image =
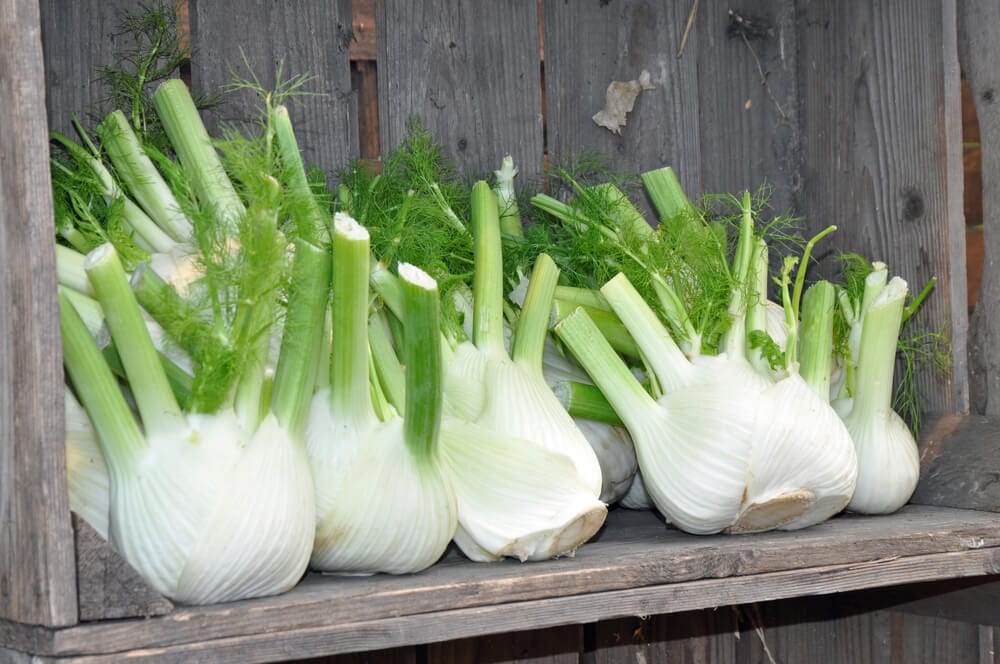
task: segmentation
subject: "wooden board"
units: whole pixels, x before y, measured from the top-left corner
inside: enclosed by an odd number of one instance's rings
[[[383,154],[397,146],[406,135],[406,124],[412,116],[418,116],[462,174],[472,177],[491,175],[506,154],[511,154],[520,173],[518,185],[523,186],[538,175],[542,167],[542,121],[537,8],[535,2],[497,3],[472,0],[428,0],[416,3],[405,0],[386,0],[376,5],[380,141]]]
[[[636,615],[650,615],[944,578],[980,575],[1000,571],[1000,517],[966,510],[911,506],[890,517],[841,517],[804,531],[743,536],[695,537],[664,529],[651,514],[616,511],[601,538],[580,549],[575,558],[528,564],[509,561],[487,565],[471,563],[453,555],[420,575],[400,577],[345,578],[310,576],[293,591],[278,597],[207,607],[177,609],[170,614],[141,621],[125,620],[54,630],[23,629],[0,622],[1,645],[46,655],[137,656],[156,651],[180,661],[196,652],[210,652],[221,661],[236,661],[253,651],[260,662],[286,651],[298,657],[377,649]]]
[[[934,331],[943,326],[953,345],[954,371],[942,376],[929,367],[922,370],[917,381],[929,413],[961,412],[967,405],[966,335],[967,331],[964,249],[964,228],[961,222],[961,153],[959,76],[955,38],[955,3],[951,0],[940,3],[915,3],[903,11],[893,2],[849,3],[827,0],[800,4],[799,65],[803,156],[801,209],[812,232],[834,222],[842,229],[824,245],[886,261],[894,274],[902,275],[916,292],[934,275],[938,280],[935,292],[924,304],[915,322]]]
[[[136,0],[80,0],[69,3],[62,0],[43,0],[39,3],[42,25],[42,37],[45,59],[45,82],[50,128],[76,138],[76,134],[71,124],[71,117],[75,112],[86,126],[95,126],[111,109],[106,102],[109,90],[100,77],[99,68],[113,64],[116,52],[126,47],[126,37],[119,33],[123,11],[138,9]]]
[[[800,210],[801,164],[798,81],[798,28],[795,0],[756,0],[734,4],[725,0],[702,0],[699,4],[694,38],[695,50],[689,55],[698,61],[698,103],[700,130],[702,187],[705,192],[728,192],[755,191],[766,184],[771,188],[770,209],[765,211],[765,220],[776,214],[796,213]]]
[[[925,438],[921,447],[921,478],[911,502],[996,512],[1000,512],[1000,434],[1000,422],[996,417],[954,416],[943,417]]]
[[[979,123],[980,137],[982,204],[984,212],[982,278],[976,308],[971,321],[970,356],[970,371],[973,411],[992,415],[1000,414],[1000,231],[990,211],[1000,209],[1000,101],[1000,45],[992,28],[1000,19],[1000,8],[985,0],[972,0],[960,3],[959,39],[962,68],[968,80]]]
[[[593,664],[623,664],[627,662],[668,662],[672,664],[682,664],[734,662],[737,654],[738,615],[734,607],[721,608],[667,615],[635,617],[600,622],[593,626],[595,634],[591,654]]]
[[[697,196],[703,191],[698,89],[698,34],[691,35],[682,58],[676,57],[691,4],[686,2],[653,3],[642,1],[568,3],[558,0],[544,1],[546,135],[550,164],[568,164],[586,148],[611,157],[611,165],[632,172],[672,165],[690,196]],[[644,69],[649,71],[655,89],[641,92],[619,136],[595,124],[591,117],[605,107],[607,87],[614,81],[636,80]]]
[[[583,625],[571,625],[569,626],[493,635],[476,638],[468,638],[429,644],[426,649],[426,661],[438,664],[514,664],[579,664],[583,640]]]
[[[274,88],[279,71],[284,82],[302,74],[314,77],[302,89],[314,94],[290,98],[287,103],[306,167],[315,164],[329,174],[348,165],[350,159],[358,155],[358,139],[356,99],[351,88],[349,53],[351,38],[350,0],[331,2],[316,0],[296,2],[293,12],[284,4],[260,0],[240,3],[238,11],[230,3],[191,0],[192,55],[191,76],[194,92],[209,96],[231,82],[233,72],[246,79],[254,74],[267,90]],[[222,103],[204,114],[209,131],[215,135],[226,122],[241,127],[259,120],[261,101],[244,91],[225,95]]]
[[[49,175],[42,49],[37,2],[30,0],[0,0],[0,99],[9,100],[0,129],[0,323],[0,617],[26,623],[65,625],[77,621],[76,583],[65,468],[61,357],[53,243],[53,216]]]

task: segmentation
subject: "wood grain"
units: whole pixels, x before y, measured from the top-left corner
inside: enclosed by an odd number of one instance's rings
[[[829,0],[800,3],[799,66],[803,156],[802,212],[812,233],[834,222],[841,228],[829,246],[883,260],[917,292],[933,275],[939,282],[915,319],[919,328],[945,331],[952,341],[954,369],[944,376],[927,367],[918,374],[917,382],[929,414],[964,411],[968,402],[966,351],[967,330],[963,225],[961,221],[961,173],[959,85],[955,38],[955,2],[915,3],[903,13],[893,2],[845,3]]]
[[[496,3],[471,0],[428,0],[416,3],[405,0],[380,0],[376,5],[380,142],[383,153],[397,147],[406,134],[407,121],[418,115],[446,154],[467,177],[484,177],[499,167],[503,156],[511,154],[520,173],[518,186],[532,182],[542,170],[542,130],[538,23],[536,2]]]
[[[79,619],[85,621],[155,616],[168,613],[175,607],[171,602],[153,590],[111,544],[102,538],[85,520],[74,513],[73,522],[77,568]]]
[[[0,99],[10,100],[0,127],[0,331],[0,618],[44,625],[67,625],[77,622],[76,581],[66,482],[62,396],[63,376],[56,293],[51,183],[49,177],[43,63],[38,3],[31,0],[0,0]]]
[[[595,625],[594,649],[591,653],[593,664],[620,664],[626,662],[668,662],[672,664],[691,664],[713,662],[735,662],[738,642],[736,637],[738,621],[736,610],[728,606],[716,609],[657,616],[635,617],[599,622]]]
[[[514,664],[578,664],[583,644],[583,625],[570,625],[566,626],[453,640],[427,645],[426,660],[438,664]]]
[[[991,26],[1000,20],[1000,8],[985,0],[972,0],[960,3],[959,28],[960,59],[974,100],[980,133],[980,150],[982,170],[982,204],[984,211],[983,252],[981,282],[976,307],[971,320],[970,341],[970,373],[973,411],[990,415],[1000,414],[1000,229],[992,221],[990,211],[1000,209],[1000,101],[1000,47]]]
[[[617,512],[602,536],[579,550],[575,558],[528,564],[509,562],[481,565],[452,556],[419,575],[401,577],[331,578],[312,576],[283,596],[207,607],[178,608],[170,614],[141,621],[124,620],[53,631],[46,645],[36,631],[22,636],[45,654],[97,654],[141,648],[172,648],[194,643],[272,639],[281,644],[301,632],[320,634],[353,634],[347,625],[366,624],[350,647],[324,642],[331,649],[305,652],[298,656],[382,648],[501,632],[560,624],[577,624],[615,616],[648,615],[882,585],[993,573],[1000,559],[1000,534],[994,514],[911,505],[890,517],[842,517],[803,531],[742,536],[695,537],[663,529],[650,513]],[[18,631],[8,626],[8,646],[17,647]],[[406,616],[417,622],[392,622]]]
[[[302,74],[313,77],[302,89],[313,94],[290,98],[287,103],[306,167],[316,165],[329,174],[348,165],[350,159],[358,155],[357,104],[351,86],[349,55],[351,40],[350,0],[331,2],[312,0],[296,2],[293,12],[285,4],[262,0],[240,3],[238,12],[228,3],[191,0],[192,58],[191,74],[194,91],[201,95],[217,95],[220,87],[231,83],[233,72],[244,78],[255,75],[267,90],[273,89],[280,69],[282,80],[287,81]],[[224,95],[222,104],[203,113],[208,130],[215,136],[226,123],[243,128],[259,119],[261,102],[246,90]]]
[[[698,93],[699,30],[690,37],[682,58],[676,58],[690,6],[687,2],[656,3],[643,1],[568,3],[557,0],[544,1],[546,132],[550,162],[556,165],[569,163],[585,149],[609,156],[613,167],[633,172],[672,165],[689,195],[696,198],[703,191],[700,113]],[[591,117],[605,106],[606,91],[611,82],[636,80],[644,69],[649,71],[655,89],[641,92],[619,136],[595,124]]]
[[[184,662],[210,653],[213,662],[263,662],[345,652],[376,650],[400,645],[424,643],[590,622],[628,616],[641,616],[701,609],[708,604],[721,606],[791,597],[818,596],[849,590],[940,578],[994,574],[1000,569],[1000,555],[993,549],[897,558],[866,564],[832,565],[725,579],[712,579],[623,590],[396,616],[367,622],[333,623],[276,631],[274,624],[255,622],[253,617],[243,612],[244,626],[254,620],[254,628],[249,633],[212,639],[206,630],[199,641],[156,646],[149,628],[164,620],[156,617],[142,623],[123,621],[130,634],[113,635],[113,625],[82,626],[53,632],[49,650],[41,654],[67,656],[67,661],[90,664],[151,659],[162,662]]]
[[[765,211],[765,220],[776,214],[798,212],[801,186],[801,142],[799,118],[798,61],[798,30],[794,0],[756,0],[735,5],[727,0],[702,0],[698,6],[697,35],[698,86],[702,181],[703,191],[736,193],[746,190],[755,191],[765,184],[771,188],[770,209]]]
[[[997,417],[969,416],[961,418],[953,417],[956,423],[942,438],[932,437],[924,441],[921,477],[911,502],[994,512],[1000,512],[1000,451],[997,447],[997,442],[1000,438],[1000,422]]]
[[[100,77],[99,68],[113,64],[116,52],[126,47],[127,36],[120,34],[119,29],[123,12],[137,7],[135,0],[81,0],[68,3],[61,0],[41,0],[39,4],[45,60],[45,81],[50,129],[75,137],[75,132],[71,124],[72,114],[77,114],[86,126],[95,126],[110,109],[106,102],[110,91]]]

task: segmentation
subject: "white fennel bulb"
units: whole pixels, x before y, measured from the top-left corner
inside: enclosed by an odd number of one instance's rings
[[[259,375],[268,340],[262,335],[251,348],[245,375],[232,388],[233,400],[213,412],[185,413],[178,406],[116,253],[106,244],[88,255],[86,268],[120,356],[142,423],[133,416],[106,364],[68,299],[61,296],[61,322],[66,368],[95,428],[111,473],[110,540],[155,590],[178,602],[192,604],[214,603],[280,593],[293,587],[305,570],[312,547],[315,522],[314,491],[303,439],[305,408],[301,395],[314,378],[310,364],[298,357],[302,338],[314,334],[315,300],[325,297],[323,252],[303,243],[297,250],[288,316],[299,336],[287,335],[268,410],[263,413]],[[246,311],[255,321],[271,316],[269,303]]]
[[[66,446],[66,464],[70,509],[82,517],[105,539],[109,539],[109,517],[110,483],[109,472],[94,431],[86,412],[67,386],[64,390]]]
[[[310,566],[324,572],[357,574],[417,572],[435,563],[443,553],[457,528],[457,507],[450,481],[441,471],[436,450],[441,401],[441,364],[436,283],[415,267],[403,264],[399,269],[403,287],[407,353],[405,419],[399,415],[370,380],[368,325],[368,291],[369,233],[347,214],[337,213],[334,224],[333,341],[330,383],[313,397],[307,433],[308,449],[315,477],[317,510],[316,539]]]
[[[475,238],[474,315],[472,340],[459,344],[446,366],[445,405],[448,414],[513,437],[533,441],[548,449],[567,456],[596,496],[601,493],[602,481],[600,464],[590,444],[546,383],[542,367],[543,349],[558,271],[551,259],[543,255],[536,263],[524,305],[519,316],[509,355],[504,344],[503,284],[500,230],[496,197],[484,181],[474,185],[472,196],[472,221]]]
[[[645,488],[641,471],[637,471],[634,476],[633,481],[626,492],[619,501],[620,505],[628,509],[638,510],[653,509],[653,504]]]
[[[848,508],[852,511],[868,514],[884,514],[896,511],[907,502],[915,490],[919,479],[920,465],[917,444],[909,428],[891,407],[894,363],[905,300],[908,292],[904,279],[895,276],[885,284],[885,268],[877,265],[870,278],[876,285],[871,289],[866,285],[864,311],[858,345],[855,383],[851,389],[851,408],[844,418],[844,422],[854,442],[858,457],[859,473],[857,488]]]

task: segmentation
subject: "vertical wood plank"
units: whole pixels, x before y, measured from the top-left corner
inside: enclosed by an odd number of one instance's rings
[[[100,78],[98,68],[114,63],[114,53],[122,48],[123,35],[117,34],[123,13],[127,9],[139,9],[138,0],[76,0],[68,3],[62,0],[41,0],[39,4],[42,21],[42,37],[45,59],[45,81],[50,129],[76,137],[71,124],[71,114],[76,113],[86,126],[94,126],[108,109],[102,107],[109,93],[107,87]]]
[[[699,104],[703,187],[706,192],[727,192],[754,191],[766,182],[774,189],[769,204],[776,215],[798,209],[798,196],[801,183],[799,176],[801,153],[798,114],[796,10],[794,0],[752,0],[735,6],[726,0],[703,0],[699,3],[697,24]]]
[[[729,607],[719,607],[718,609],[642,618],[631,618],[600,622],[593,626],[595,633],[591,664],[621,664],[625,662],[667,662],[674,664],[730,663],[736,660],[738,626],[736,613]]]
[[[66,481],[62,396],[62,361],[57,308],[53,240],[53,216],[49,175],[45,91],[38,0],[0,0],[0,99],[12,100],[0,125],[0,297],[0,618],[21,622],[57,626],[74,624],[77,619],[75,566]]]
[[[980,662],[980,630],[978,625],[916,615],[892,613],[894,636],[893,662],[934,662],[938,664],[963,664]]]
[[[814,232],[833,222],[841,228],[834,239],[839,250],[856,251],[888,263],[891,271],[904,277],[915,291],[935,275],[939,279],[934,293],[923,305],[917,323],[926,329],[941,329],[951,337],[955,371],[942,377],[929,367],[919,373],[916,381],[929,414],[964,410],[967,406],[964,228],[962,223],[959,82],[955,38],[955,1],[910,3],[905,12],[894,2],[846,3],[829,0],[802,0],[799,9],[799,60],[804,182],[801,200],[808,227]]]
[[[960,4],[959,39],[962,68],[967,78],[979,123],[982,183],[983,231],[982,281],[971,322],[970,337],[970,372],[972,409],[977,412],[992,415],[1000,414],[1000,228],[993,217],[993,212],[1000,209],[1000,45],[997,41],[994,26],[1000,22],[1000,7],[987,0],[968,0]]]
[[[462,173],[471,176],[484,176],[498,168],[504,155],[513,155],[522,186],[542,171],[542,132],[538,16],[536,2],[481,2],[474,0],[428,0],[416,3],[405,0],[379,0],[376,5],[380,134],[383,153],[397,147],[406,134],[406,123],[411,116],[421,116],[424,126]]]
[[[287,103],[305,164],[319,166],[328,174],[345,167],[358,152],[357,103],[351,88],[349,49],[351,41],[351,0],[301,0],[292,6],[272,0],[256,0],[240,3],[237,10],[229,3],[206,0],[190,0],[192,47],[191,85],[197,95],[212,95],[231,82],[233,72],[245,78],[253,73],[266,89],[274,89],[280,67],[284,82],[300,74],[313,77],[302,89],[315,94],[292,97]],[[204,118],[211,134],[216,135],[224,124],[239,126],[259,119],[260,101],[251,93],[241,91],[224,95],[220,106],[205,111]]]
[[[436,664],[542,664],[578,664],[583,645],[583,626],[569,626],[464,639],[427,645],[427,661]]]
[[[887,617],[876,612],[848,612],[839,605],[837,597],[820,597],[739,607],[742,615],[738,662],[742,664],[769,664],[773,662],[823,662],[827,664],[889,664],[891,652],[890,622]],[[925,660],[899,660],[908,662]]]
[[[700,33],[692,31],[681,58],[677,57],[690,6],[690,2],[651,2],[647,0],[610,0],[606,2],[567,3],[560,0],[545,0],[543,21],[545,57],[546,131],[550,163],[564,163],[586,149],[610,156],[614,166],[633,173],[669,165],[675,169],[689,195],[696,196],[703,192],[701,148],[699,144],[700,122],[697,79]],[[643,69],[649,71],[655,89],[641,92],[619,136],[595,124],[591,117],[605,107],[606,89],[611,82],[636,80]]]

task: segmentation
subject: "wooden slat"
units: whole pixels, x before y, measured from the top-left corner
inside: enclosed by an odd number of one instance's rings
[[[426,661],[438,664],[466,664],[470,663],[513,664],[578,664],[583,646],[583,628],[580,624],[569,626],[460,639],[430,644],[427,648]]]
[[[996,224],[992,212],[1000,208],[1000,45],[992,28],[1000,21],[1000,7],[987,0],[970,0],[960,3],[960,56],[976,108],[980,132],[980,149],[982,168],[983,244],[982,277],[976,308],[971,321],[970,362],[973,411],[991,415],[1000,414],[1000,228]]]
[[[915,493],[911,499],[913,503],[1000,512],[1000,474],[1000,450],[997,445],[1000,435],[1000,421],[994,417],[972,416],[945,416],[925,439],[921,447],[921,477]]]
[[[801,154],[797,80],[798,54],[795,0],[756,0],[734,4],[726,0],[700,0],[695,31],[698,67],[698,75],[702,187],[706,192],[727,192],[754,191],[766,183],[773,189],[767,215],[797,211],[801,183],[800,166]]]
[[[376,40],[374,0],[352,0],[351,6],[352,16],[352,30],[353,36],[349,51],[352,60],[365,61],[374,61],[376,57]]]
[[[73,522],[77,567],[79,619],[83,621],[141,617],[166,614],[174,608],[173,604],[150,587],[133,567],[119,554],[117,550],[89,525],[85,520],[74,513]]]
[[[676,58],[690,7],[688,2],[653,3],[642,1],[568,3],[561,0],[544,1],[546,130],[550,162],[557,165],[573,159],[585,148],[610,156],[614,166],[632,172],[673,165],[689,195],[696,196],[702,192],[700,121],[697,77],[699,32],[694,30],[680,59]],[[593,123],[592,116],[604,107],[607,87],[613,81],[636,80],[643,69],[649,70],[655,90],[641,92],[619,136]]]
[[[713,606],[836,593],[851,589],[877,587],[912,581],[993,573],[1000,569],[1000,557],[994,549],[897,558],[865,564],[842,564],[724,579],[706,579],[688,583],[659,585],[627,590],[578,595],[385,618],[368,622],[333,623],[271,632],[261,623],[249,634],[212,639],[206,631],[202,640],[158,647],[149,642],[148,625],[162,621],[156,617],[144,623],[125,621],[132,632],[131,639],[114,638],[102,625],[72,628],[53,633],[47,654],[65,656],[67,662],[93,664],[151,659],[160,662],[184,662],[210,654],[213,662],[259,662],[306,657],[319,654],[375,650],[399,645],[424,643],[624,617],[687,611]],[[70,656],[82,647],[94,655]],[[227,607],[248,622],[254,617]],[[131,641],[131,649],[108,653]],[[206,621],[195,621],[204,628]]]
[[[893,613],[892,617],[893,627],[893,661],[904,662],[936,662],[954,664],[979,664],[979,625],[963,623],[922,616]]]
[[[623,664],[627,662],[668,662],[672,664],[689,664],[713,662],[736,662],[737,644],[737,613],[728,606],[716,609],[648,617],[637,617],[599,622],[593,626],[595,633],[592,664]]]
[[[405,136],[408,118],[417,115],[461,172],[471,177],[492,174],[506,154],[511,154],[521,174],[519,185],[523,185],[542,171],[542,131],[538,25],[536,2],[497,3],[472,0],[428,0],[416,3],[405,0],[386,0],[376,3],[380,134],[383,154],[397,146]]]
[[[240,3],[237,9],[225,2],[191,0],[192,86],[197,94],[210,95],[231,82],[233,72],[246,79],[253,73],[267,90],[274,88],[279,67],[283,67],[282,78],[285,82],[300,74],[315,77],[302,89],[316,94],[291,98],[288,105],[305,164],[318,166],[328,173],[345,167],[358,152],[356,99],[351,90],[349,55],[350,38],[350,0],[312,0],[296,2],[293,10],[286,4],[260,0]],[[238,126],[259,120],[261,101],[249,92],[225,94],[222,104],[205,112],[205,123],[215,136],[226,122]],[[250,69],[244,62],[244,53]]]
[[[486,634],[534,627],[519,618],[527,602],[540,602],[537,617],[544,617],[545,601],[554,603],[547,625],[580,623],[620,615],[647,615],[850,589],[855,581],[861,587],[993,573],[1000,557],[1000,533],[995,515],[965,510],[910,506],[889,517],[842,517],[803,531],[742,536],[695,537],[664,529],[651,514],[616,511],[603,536],[579,550],[576,557],[527,565],[510,561],[490,565],[474,564],[453,555],[421,574],[407,577],[335,578],[312,576],[283,596],[217,606],[180,608],[167,615],[140,621],[123,620],[52,632],[47,647],[36,630],[22,633],[8,624],[3,644],[14,648],[41,647],[40,654],[99,653],[245,638],[282,638],[301,629],[339,632],[344,625],[364,623],[372,630],[362,650],[476,635],[481,628]],[[440,615],[442,635],[421,631],[427,640],[409,641],[407,632],[380,644],[375,637],[391,631],[395,616]],[[463,612],[503,617],[487,629],[483,621],[461,626]],[[603,593],[617,599],[605,606],[595,598]],[[444,633],[448,628],[468,630],[452,635]],[[572,613],[578,600],[583,614]],[[348,651],[340,648],[315,653]],[[622,606],[636,607],[621,614]],[[457,623],[445,620],[454,613]]]
[[[943,325],[953,344],[954,372],[942,377],[929,367],[922,369],[917,381],[929,413],[962,412],[967,402],[964,228],[962,224],[959,83],[955,38],[955,1],[911,3],[904,12],[895,2],[848,3],[825,0],[800,3],[799,60],[803,157],[802,211],[812,232],[834,222],[842,229],[828,245],[887,261],[893,274],[901,274],[915,291],[935,275],[938,286],[919,312],[917,323],[935,331]]]
[[[71,122],[71,114],[77,114],[87,127],[95,126],[103,114],[111,110],[106,103],[109,90],[100,77],[99,68],[113,64],[115,52],[127,46],[122,42],[127,38],[119,33],[122,13],[128,9],[139,9],[139,0],[81,0],[68,3],[61,0],[41,0],[39,4],[42,22],[42,36],[45,59],[45,78],[49,124],[50,128],[75,137]]]
[[[37,0],[0,0],[0,99],[9,101],[0,129],[0,333],[0,617],[15,621],[48,625],[72,625],[77,618],[73,545],[66,484],[62,395],[62,364],[56,294],[51,187],[49,176],[43,62]]]

